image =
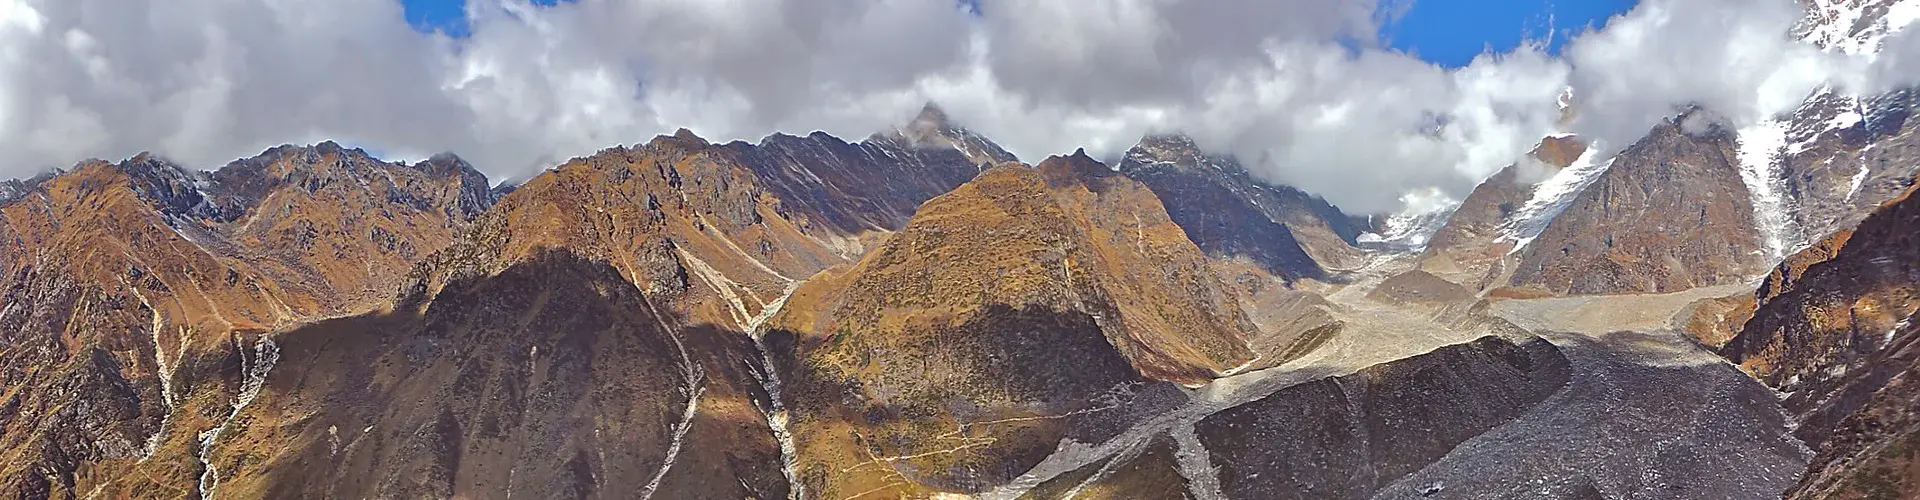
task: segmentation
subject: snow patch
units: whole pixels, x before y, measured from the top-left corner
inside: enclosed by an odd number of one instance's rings
[[[698,412],[698,402],[704,391],[704,384],[701,378],[696,378],[695,383],[683,392],[689,398],[680,420],[673,429],[673,436],[666,454],[666,458],[657,473],[643,489],[640,496],[643,499],[649,499],[657,490],[661,482],[671,469],[680,451],[683,447],[685,439]]]
[[[1907,2],[1896,2],[1888,7],[1887,11],[1883,16],[1883,21],[1890,31],[1900,31],[1920,19],[1920,2],[1905,1]]]
[[[1779,160],[1787,141],[1787,123],[1777,120],[1768,120],[1742,129],[1738,132],[1738,155],[1740,177],[1750,193],[1755,219],[1770,261],[1777,261],[1792,251],[1797,251],[1800,244],[1799,230],[1791,215],[1792,203],[1787,197]]]
[[[1864,185],[1871,173],[1863,155],[1857,162],[1857,169],[1850,181],[1850,186],[1849,191],[1846,197],[1846,201],[1852,201]]]
[[[1810,10],[1811,16],[1804,25],[1802,39],[1831,51],[1847,54],[1877,55],[1885,38],[1899,32],[1920,18],[1920,3],[1909,1],[1811,0]],[[1869,13],[1881,6],[1885,6],[1879,17],[1857,31],[1852,30]]]
[[[1896,325],[1885,333],[1879,346],[1882,350],[1890,346],[1899,332],[1909,327],[1910,322],[1914,319],[1910,316],[1896,324]]]
[[[164,440],[171,423],[171,415],[174,410],[174,396],[171,384],[173,372],[168,365],[162,340],[162,334],[165,324],[162,313],[144,295],[137,287],[129,283],[128,288],[151,313],[151,331],[157,372],[156,376],[159,380],[164,411],[159,428],[148,439],[140,461],[144,462],[154,455]]]
[[[1363,233],[1356,238],[1357,242],[1387,247],[1395,250],[1416,251],[1423,250],[1432,236],[1445,226],[1451,216],[1461,203],[1435,189],[1407,193],[1399,198],[1405,207],[1402,212],[1390,216],[1384,224],[1383,230],[1377,233]]]
[[[1857,110],[1857,106],[1853,109],[1848,109],[1837,114],[1826,122],[1826,130],[1834,130],[1848,128],[1863,121],[1864,116]]]
[[[1568,166],[1535,186],[1529,199],[1501,228],[1501,235],[1497,241],[1509,241],[1517,243],[1509,253],[1515,253],[1524,248],[1544,231],[1551,221],[1563,212],[1587,186],[1597,180],[1609,170],[1614,160],[1610,158],[1605,163],[1596,161],[1602,145],[1597,142],[1591,145]]]

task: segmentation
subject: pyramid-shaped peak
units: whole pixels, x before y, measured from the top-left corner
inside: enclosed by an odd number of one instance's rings
[[[927,102],[912,122],[915,127],[946,128],[951,127],[951,122],[950,118],[946,112],[936,104],[932,102]]]

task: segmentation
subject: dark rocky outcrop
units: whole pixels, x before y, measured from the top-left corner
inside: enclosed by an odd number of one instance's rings
[[[1818,452],[1810,472],[1792,497],[1905,497],[1920,491],[1909,472],[1920,460],[1910,449],[1920,430],[1920,387],[1911,382],[1920,368],[1920,331],[1911,319],[1920,308],[1920,202],[1910,190],[1870,215],[1854,230],[1840,232],[1785,260],[1756,293],[1758,305],[1751,319],[1720,352],[1762,381],[1789,394],[1784,403],[1799,424],[1794,434]]]

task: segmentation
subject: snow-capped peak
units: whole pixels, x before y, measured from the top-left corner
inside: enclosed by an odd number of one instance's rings
[[[1534,186],[1531,197],[1501,228],[1500,240],[1516,242],[1512,251],[1516,252],[1523,248],[1545,230],[1549,223],[1567,208],[1587,186],[1602,176],[1611,167],[1612,159],[1603,162],[1597,161],[1598,152],[1604,149],[1599,143],[1591,144],[1567,168],[1560,170],[1547,179]]]
[[[1431,237],[1445,226],[1451,215],[1462,203],[1435,189],[1408,192],[1400,198],[1405,208],[1399,213],[1389,216],[1379,232],[1363,233],[1356,238],[1360,243],[1387,248],[1393,250],[1418,251],[1424,249]]]

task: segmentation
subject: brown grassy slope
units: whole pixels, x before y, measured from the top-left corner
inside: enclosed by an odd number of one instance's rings
[[[877,487],[896,495],[943,491],[978,491],[1022,472],[1054,447],[1075,420],[1061,416],[1098,411],[1100,396],[1144,379],[1198,382],[1252,358],[1243,343],[1253,330],[1197,249],[1168,218],[1151,192],[1082,155],[1050,159],[1037,168],[1002,166],[923,206],[906,228],[851,268],[818,277],[797,292],[773,325],[787,366],[783,366],[807,486],[823,496],[850,495]]]
[[[927,178],[901,184],[927,189],[874,191],[871,186],[810,185],[876,168],[876,158],[919,158],[896,150],[889,157],[824,136],[770,138],[768,146],[714,145],[685,132],[632,148],[613,148],[569,162],[524,184],[479,218],[459,240],[417,265],[391,311],[288,332],[279,337],[287,353],[260,399],[218,451],[225,491],[266,496],[305,494],[329,497],[445,495],[622,497],[648,488],[651,478],[635,474],[675,457],[674,473],[662,477],[656,498],[784,497],[778,449],[758,408],[765,398],[749,370],[759,359],[743,329],[794,282],[838,262],[861,233],[889,231],[894,211],[941,183],[948,165],[890,164],[885,168],[926,170]],[[660,435],[674,424],[649,411],[671,409],[677,421],[691,394],[700,394],[681,449]],[[565,380],[541,364],[548,357],[585,359],[563,364]],[[348,455],[339,440],[376,443]],[[539,404],[544,394],[561,399],[559,407]],[[694,377],[678,363],[690,355]]]
[[[146,440],[158,434],[161,446],[148,462],[156,468],[133,478],[159,475],[153,482],[177,488],[191,482],[190,437],[231,397],[237,364],[229,348],[237,338],[321,308],[318,302],[287,291],[242,260],[208,251],[171,228],[149,194],[179,188],[149,171],[146,157],[118,165],[93,162],[45,183],[36,191],[0,208],[5,297],[0,317],[0,385],[6,388],[0,415],[0,494],[35,496],[84,494],[106,482],[127,482],[128,474],[86,475],[83,470],[103,463],[125,468],[147,457]]]
[[[20,403],[8,424],[35,430],[5,433],[20,441],[5,460],[7,484],[37,493],[115,496],[169,496],[192,490],[199,472],[197,435],[225,417],[237,392],[246,352],[260,333],[295,322],[374,307],[390,296],[414,257],[445,245],[472,211],[484,208],[485,177],[469,169],[429,163],[414,167],[379,162],[330,144],[308,147],[281,147],[210,174],[188,171],[145,153],[115,165],[92,161],[38,184],[0,208],[0,268],[5,268],[6,310],[0,317],[13,337],[0,363],[32,367],[7,374],[8,397]],[[117,443],[137,441],[134,453]],[[383,179],[373,186],[355,180]]]

